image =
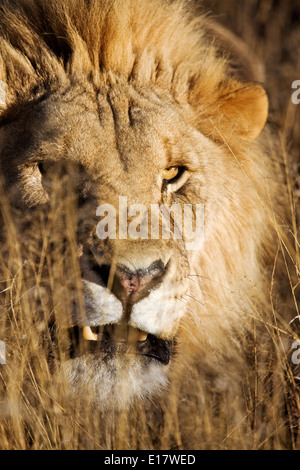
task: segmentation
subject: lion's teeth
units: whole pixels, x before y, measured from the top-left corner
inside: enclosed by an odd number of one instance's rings
[[[148,333],[139,330],[134,328],[130,328],[128,333],[127,340],[130,342],[136,342],[134,341],[142,342],[146,341],[148,336]],[[83,329],[83,338],[88,341],[98,341],[98,335],[94,333],[93,332],[90,326],[84,326]],[[125,338],[124,335],[124,328],[116,328],[114,334],[115,338]]]
[[[141,331],[138,333],[138,337],[137,341],[142,342],[142,341],[146,341],[147,337],[148,337],[148,333]]]
[[[87,326],[83,327],[83,338],[88,341],[96,341],[98,340],[98,336],[92,332],[91,327]]]

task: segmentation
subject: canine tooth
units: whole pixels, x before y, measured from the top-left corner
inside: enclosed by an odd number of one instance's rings
[[[138,333],[138,337],[137,341],[142,342],[146,340],[148,336],[148,333],[141,331]]]
[[[92,327],[87,326],[83,327],[83,338],[88,341],[97,341],[98,339],[97,335],[92,332],[91,328]]]

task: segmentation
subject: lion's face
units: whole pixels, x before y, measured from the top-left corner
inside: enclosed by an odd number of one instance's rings
[[[250,189],[262,159],[248,148],[264,127],[268,111],[267,95],[257,83],[239,83],[204,33],[204,19],[195,22],[182,2],[140,1],[58,2],[54,0],[45,2],[18,0],[12,7],[8,1],[1,9],[0,79],[6,83],[7,101],[0,108],[0,156],[5,188],[0,201],[5,224],[0,239],[6,279],[21,271],[25,293],[16,297],[26,300],[31,322],[36,326],[56,371],[66,375],[76,393],[88,396],[90,391],[103,406],[124,406],[135,397],[145,397],[166,386],[175,353],[179,356],[179,342],[184,346],[184,334],[202,344],[202,352],[215,347],[220,353],[233,323],[238,323],[240,307],[232,293],[232,283],[245,278],[245,272],[257,280],[256,243],[249,235],[255,225],[263,225]],[[180,321],[186,315],[199,321],[194,333]],[[162,207],[163,216],[153,226],[152,214]],[[198,238],[198,222],[201,242],[191,249],[192,233]],[[169,226],[164,234],[163,217],[169,218]],[[7,256],[10,237],[13,248]],[[223,309],[229,318],[223,322]]]
[[[67,222],[53,222],[53,232],[63,245],[59,255],[54,256],[51,241],[47,242],[52,262],[61,265],[60,255],[66,258],[75,252],[77,260],[65,276],[55,275],[51,292],[60,292],[65,304],[61,307],[61,300],[54,301],[51,314],[60,333],[64,330],[68,336],[63,343],[68,353],[63,362],[63,369],[77,388],[93,387],[98,398],[106,403],[109,396],[123,403],[135,396],[144,396],[166,385],[179,323],[186,310],[186,292],[192,252],[186,249],[185,239],[157,236],[152,239],[150,235],[136,239],[121,237],[117,227],[116,237],[100,239],[96,231],[100,219],[96,209],[103,204],[111,204],[116,210],[118,223],[120,198],[127,198],[128,212],[127,227],[135,218],[129,211],[133,204],[142,204],[150,211],[151,205],[194,204],[207,202],[208,181],[206,175],[209,156],[220,154],[217,146],[186,122],[179,108],[167,95],[160,96],[154,92],[120,84],[108,87],[104,93],[78,84],[28,104],[14,123],[7,126],[4,135],[3,160],[6,164],[6,174],[15,204],[21,206],[23,239],[27,242],[32,239],[25,233],[34,231],[37,245],[42,246],[43,228],[33,229],[33,223],[58,210],[63,199],[70,201],[68,209],[75,221],[76,247],[70,254]],[[83,294],[84,302],[77,301],[78,288]],[[14,161],[9,160],[13,153]]]
[[[236,185],[239,163],[232,158],[230,146],[224,147],[197,129],[194,112],[188,103],[179,105],[169,93],[158,88],[129,83],[120,79],[99,88],[87,82],[69,83],[43,94],[8,113],[1,131],[2,162],[8,194],[16,214],[16,219],[25,258],[35,265],[31,290],[42,306],[34,309],[34,315],[42,315],[58,352],[59,371],[66,376],[76,394],[85,395],[90,392],[102,406],[125,406],[135,397],[146,397],[167,386],[173,359],[180,320],[186,314],[192,315],[201,289],[197,291],[192,308],[189,304],[193,297],[192,276],[196,266],[203,266],[202,276],[212,263],[216,268],[215,253],[222,258],[222,251],[215,250],[215,239],[220,239],[229,214],[234,215],[244,191],[240,184]],[[226,126],[231,113],[241,122],[238,103],[244,111],[247,95],[254,108],[265,110],[265,96],[259,87],[254,86],[229,94],[221,108],[228,120],[222,118]],[[196,205],[205,208],[205,242],[198,250],[190,250],[185,231],[184,209],[187,205],[197,216]],[[169,208],[169,231],[166,236],[161,228],[163,217],[152,233],[152,211],[154,206]],[[241,132],[246,128],[249,135],[258,134],[264,124],[266,112],[261,112],[261,119],[253,121],[253,114],[250,109]],[[115,226],[110,225],[109,213],[115,215]],[[172,208],[179,207],[180,217],[176,218]],[[192,230],[200,222],[193,219]],[[183,224],[178,233],[178,222]],[[207,254],[201,259],[201,251]]]

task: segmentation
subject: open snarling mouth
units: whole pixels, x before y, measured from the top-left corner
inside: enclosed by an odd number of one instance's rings
[[[107,325],[99,327],[87,326],[82,327],[76,326],[68,329],[68,339],[67,343],[68,355],[71,359],[84,355],[101,353],[103,360],[109,359],[118,354],[134,354],[148,361],[156,361],[164,365],[168,365],[174,346],[174,341],[167,341],[132,327],[125,327],[122,325]]]

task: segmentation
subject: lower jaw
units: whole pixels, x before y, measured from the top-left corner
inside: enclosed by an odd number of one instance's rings
[[[60,371],[62,372],[63,383],[68,383],[68,387],[70,395],[70,403],[76,404],[80,403],[80,406],[86,406],[90,409],[97,409],[104,411],[110,411],[113,409],[128,409],[134,401],[147,399],[160,396],[162,392],[168,388],[169,380],[170,366],[163,364],[157,360],[141,355],[136,355],[117,351],[112,355],[106,355],[99,350],[95,353],[87,353],[82,355],[74,356],[73,359],[61,363]]]

